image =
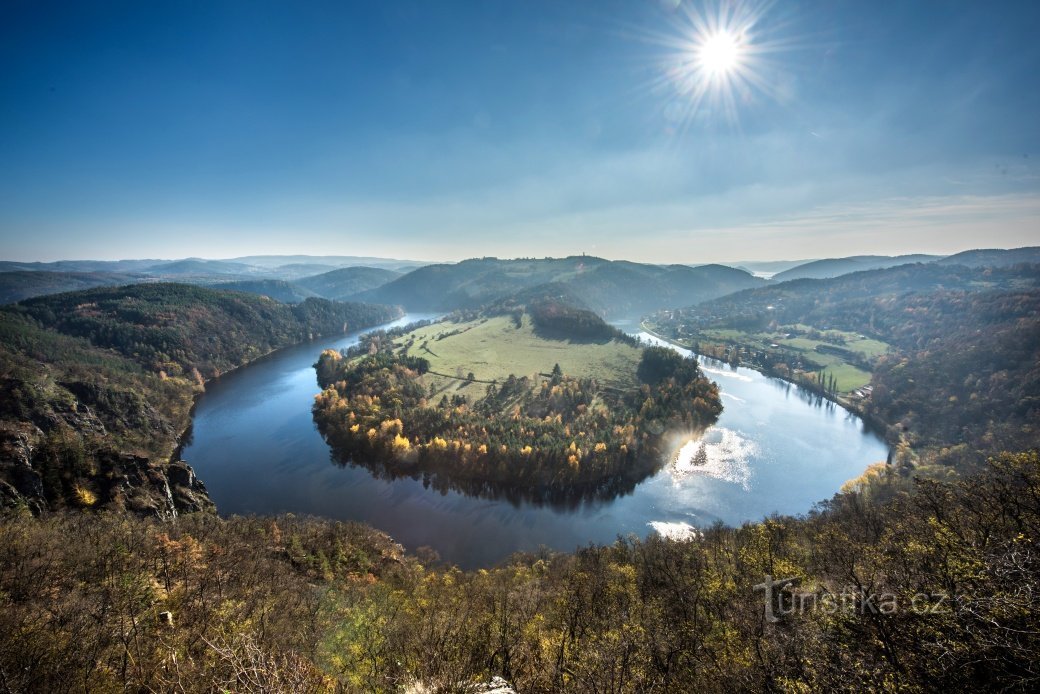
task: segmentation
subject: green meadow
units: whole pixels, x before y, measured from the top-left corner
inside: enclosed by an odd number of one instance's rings
[[[497,316],[464,322],[444,321],[420,328],[396,339],[399,349],[428,360],[431,371],[441,375],[441,381],[467,381],[470,372],[477,381],[502,381],[511,374],[519,377],[550,373],[556,363],[569,376],[596,378],[602,384],[618,388],[634,387],[636,383],[636,370],[640,356],[639,348],[617,341],[595,342],[548,339],[536,334],[526,313],[519,328],[511,316]]]

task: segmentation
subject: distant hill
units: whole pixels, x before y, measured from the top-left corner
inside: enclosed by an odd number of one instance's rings
[[[66,260],[50,262],[34,262],[0,261],[0,272],[15,271],[83,272],[102,272],[133,273],[142,272],[155,265],[170,262],[166,260],[152,259],[104,261],[92,260]]]
[[[954,264],[975,267],[1000,267],[1024,263],[1040,263],[1040,247],[1025,247],[1016,249],[981,249],[966,251],[943,258],[937,262],[944,264]]]
[[[342,300],[352,297],[360,293],[378,288],[400,277],[401,273],[388,269],[368,267],[346,267],[300,279],[295,283],[300,287],[312,292],[316,295],[329,299]]]
[[[1040,265],[987,269],[929,263],[904,265],[884,269],[852,273],[835,278],[821,279],[797,279],[760,288],[742,291],[674,311],[666,312],[696,327],[760,328],[775,321],[782,324],[804,322],[825,328],[831,306],[840,304],[845,312],[855,303],[868,307],[874,299],[941,290],[976,292],[996,290],[1017,291],[1040,287]]]
[[[140,275],[100,272],[62,272],[40,271],[13,271],[0,273],[0,304],[12,303],[39,296],[103,286],[109,286],[135,283],[143,280]]]
[[[59,261],[51,263],[0,261],[0,303],[9,303],[32,297],[90,288],[146,281],[169,281],[220,287],[270,296],[279,300],[294,303],[315,295],[343,301],[353,294],[377,287],[400,276],[401,272],[388,268],[358,267],[342,268],[338,265],[317,263],[292,263],[257,265],[234,261],[189,258],[181,260],[80,261]],[[321,291],[313,291],[302,286],[291,287],[287,284],[342,269],[347,271],[316,282],[323,287]],[[396,267],[405,261],[386,261]],[[242,282],[236,286],[229,286],[228,282]],[[406,271],[414,269],[414,264],[407,266]]]
[[[312,263],[292,263],[275,267],[270,269],[270,273],[280,279],[291,281],[320,274],[334,270],[339,267],[335,265]],[[267,272],[267,267],[262,269]]]
[[[1000,267],[1023,263],[1040,263],[1040,247],[1025,247],[1016,249],[979,249],[966,251],[945,257],[941,256],[920,254],[893,256],[884,256],[872,255],[825,259],[812,261],[779,272],[771,278],[777,282],[806,278],[825,279],[866,270],[882,269],[910,263],[926,263],[935,262],[946,265],[963,265],[971,267]]]
[[[361,256],[339,256],[335,255],[325,256],[297,255],[253,255],[227,259],[227,262],[239,263],[262,268],[278,268],[282,266],[295,264],[306,265],[326,265],[329,269],[359,266],[395,269],[402,268],[412,269],[429,263],[420,261]]]
[[[895,256],[882,256],[872,255],[816,260],[779,272],[771,278],[776,281],[785,281],[794,279],[809,278],[822,279],[836,277],[853,272],[886,268],[911,263],[924,263],[939,260],[941,256],[918,254]]]
[[[568,280],[608,262],[598,258],[573,257],[562,259],[530,259],[502,260],[495,258],[469,259],[456,264],[439,264],[422,267],[380,287],[360,294],[358,299],[381,303],[400,304],[411,310],[440,311],[461,308],[474,308],[519,291],[545,283]]]
[[[207,277],[225,275],[291,280],[318,274],[345,267],[366,266],[406,272],[428,263],[421,261],[353,256],[259,255],[228,259],[205,259],[197,257],[178,259],[76,260],[64,260],[48,262],[0,260],[0,272],[20,271],[137,273],[167,277],[180,276]]]
[[[207,284],[210,288],[236,291],[265,296],[284,303],[297,303],[318,295],[302,286],[282,280],[260,279],[262,280],[242,280]]]
[[[209,260],[194,258],[158,264],[147,269],[147,273],[163,277],[186,276],[203,276],[222,275],[245,276],[256,274],[257,268],[243,263],[215,260]]]
[[[693,268],[683,265],[657,266],[618,261],[602,265],[589,272],[576,277],[566,283],[571,292],[590,308],[609,317],[636,317],[676,303],[695,302],[713,298],[751,287],[764,285],[765,281],[754,278],[747,272],[720,265],[707,265]]]
[[[753,274],[762,274],[771,276],[798,266],[813,262],[818,259],[787,260],[765,261],[745,261],[727,262],[722,264],[733,268],[745,270]]]
[[[580,300],[582,305],[608,318],[636,317],[660,308],[697,302],[746,288],[763,286],[766,282],[740,270],[718,265],[710,265],[694,268],[680,265],[660,266],[582,256],[565,258],[502,260],[494,258],[471,259],[453,265],[441,264],[422,267],[376,289],[364,292],[355,297],[359,300],[402,305],[411,310],[442,311],[476,307],[547,284]]]

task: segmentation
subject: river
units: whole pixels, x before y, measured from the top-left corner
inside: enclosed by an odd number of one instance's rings
[[[366,468],[337,466],[313,422],[310,409],[318,387],[312,365],[323,348],[342,349],[357,342],[357,333],[299,345],[276,353],[212,381],[197,402],[191,434],[181,453],[204,481],[221,514],[271,514],[289,512],[365,522],[388,533],[410,550],[431,547],[444,559],[466,568],[493,565],[517,550],[535,550],[542,546],[568,551],[589,543],[609,543],[619,535],[659,532],[679,536],[718,521],[734,525],[775,513],[799,515],[835,493],[846,480],[860,475],[868,464],[886,460],[888,446],[853,414],[781,380],[702,358],[702,370],[720,385],[725,411],[701,441],[686,446],[676,461],[623,496],[566,509],[533,503],[474,497],[451,491],[440,492],[414,479],[378,480]],[[389,325],[399,325],[433,316],[413,313]],[[659,342],[644,332],[643,340]]]

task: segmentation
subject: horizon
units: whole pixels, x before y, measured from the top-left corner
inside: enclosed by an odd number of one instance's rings
[[[507,261],[532,260],[559,260],[576,257],[590,257],[612,262],[639,262],[644,264],[661,266],[680,265],[695,267],[707,265],[719,265],[737,268],[742,264],[789,263],[806,263],[862,257],[895,257],[926,255],[942,258],[966,252],[996,250],[1007,251],[1035,247],[1031,246],[1003,247],[991,246],[963,247],[950,253],[940,253],[925,251],[913,251],[895,254],[853,254],[837,256],[794,258],[776,258],[725,260],[698,262],[658,261],[637,261],[624,257],[615,257],[581,252],[558,255],[535,255],[513,256],[480,255],[440,260],[409,257],[360,255],[348,253],[325,253],[319,254],[297,253],[246,253],[233,256],[209,257],[196,255],[177,257],[78,257],[59,257],[49,260],[0,257],[0,262],[35,264],[47,264],[63,262],[175,262],[195,260],[210,262],[239,262],[249,265],[244,261],[254,258],[292,257],[314,259],[342,257],[363,260],[389,261],[406,263],[441,264],[457,264],[466,261],[488,259]]]
[[[405,0],[386,7],[325,2],[293,7],[232,1],[194,8],[172,3],[58,6],[24,2],[12,4],[0,33],[0,55],[11,68],[0,76],[0,151],[0,236],[8,259],[233,257],[250,254],[350,255],[450,261],[470,257],[590,254],[646,262],[712,263],[919,253],[946,255],[977,246],[1022,247],[1036,242],[1040,219],[1040,174],[1037,170],[1040,52],[1031,30],[1040,20],[1040,6],[1024,2],[989,8],[926,2],[883,6],[808,2],[797,7],[754,1],[649,0],[645,2],[437,4]]]

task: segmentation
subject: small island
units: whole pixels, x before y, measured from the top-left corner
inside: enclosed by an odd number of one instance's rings
[[[722,409],[718,387],[702,375],[696,361],[666,348],[645,346],[609,325],[592,312],[549,300],[522,305],[509,305],[453,315],[443,321],[368,334],[346,354],[327,349],[315,365],[323,391],[315,397],[314,419],[340,459],[404,474],[426,474],[468,485],[505,485],[513,489],[566,491],[599,486],[621,479],[633,483],[656,471],[688,440],[716,421]]]

